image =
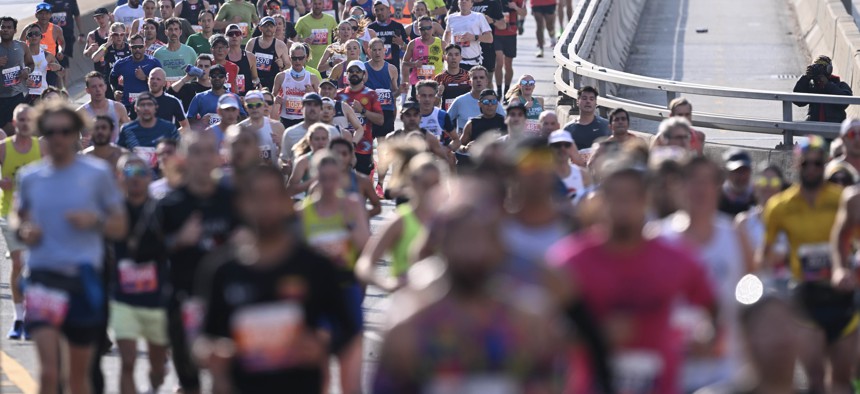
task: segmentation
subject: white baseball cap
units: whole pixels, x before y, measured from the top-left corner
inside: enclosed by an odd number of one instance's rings
[[[346,70],[348,70],[353,67],[357,67],[361,69],[362,71],[366,72],[366,68],[364,62],[363,62],[359,60],[353,60],[349,62],[347,67]]]
[[[563,142],[567,142],[573,144],[574,142],[571,135],[569,131],[563,130],[556,130],[549,135],[548,142],[551,145],[557,143]]]

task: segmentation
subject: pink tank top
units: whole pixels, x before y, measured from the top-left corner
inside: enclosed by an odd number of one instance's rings
[[[428,65],[429,61],[428,54],[429,56],[429,46],[425,45],[420,38],[416,38],[413,49],[412,62],[419,62],[423,65]],[[412,67],[410,74],[410,84],[415,85],[420,81],[434,78],[433,71],[435,71],[435,67],[431,66],[429,68],[418,66],[420,67]],[[428,69],[430,73],[429,76],[424,74]]]

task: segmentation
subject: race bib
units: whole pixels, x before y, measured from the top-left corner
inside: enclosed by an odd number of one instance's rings
[[[271,146],[269,145],[260,145],[259,147],[260,151],[260,155],[261,159],[266,160],[271,160],[273,156],[272,152],[273,150]]]
[[[329,30],[325,29],[311,29],[311,45],[328,45]]]
[[[27,84],[28,88],[32,89],[36,89],[40,88],[43,80],[43,75],[35,73],[31,73],[28,77],[28,82]]]
[[[157,268],[155,262],[138,263],[130,259],[121,259],[118,264],[118,275],[121,292],[125,294],[133,294],[150,293],[155,292],[158,288],[158,279]]]
[[[455,99],[454,98],[444,99],[444,108],[442,109],[446,110],[450,107]]]
[[[221,121],[221,117],[218,115],[214,113],[213,113],[212,113],[206,115],[209,115],[209,126],[219,123]]]
[[[244,74],[238,74],[236,78],[236,93],[241,93],[245,92],[246,88],[245,83],[245,78]]]
[[[250,372],[265,372],[285,369],[302,362],[294,350],[302,332],[304,320],[304,312],[300,305],[294,302],[278,302],[268,304],[248,306],[237,311],[231,320],[231,332],[235,343],[238,362],[242,365],[243,369]]]
[[[540,124],[539,120],[535,119],[527,119],[526,122],[526,132],[532,133],[535,134],[539,134],[540,132]]]
[[[663,360],[656,352],[644,351],[622,351],[612,359],[612,364],[615,386],[618,393],[627,394],[650,394],[655,393],[657,381],[663,370]]]
[[[392,49],[390,44],[384,44],[385,54],[383,59],[390,60],[392,59]]]
[[[829,281],[831,277],[831,258],[830,245],[827,243],[819,244],[805,244],[800,246],[797,251],[799,261],[803,280],[807,282],[814,281]]]
[[[382,106],[392,105],[393,103],[392,94],[391,90],[387,89],[375,89],[376,92],[378,96],[379,102],[380,102]]]
[[[192,28],[195,33],[201,33],[203,31],[203,27],[199,25],[192,25]]]
[[[57,289],[50,288],[39,284],[33,284],[25,288],[25,303],[27,319],[34,322],[46,322],[56,327],[60,326],[64,323],[68,310],[69,296],[67,292]]]
[[[349,233],[346,229],[342,229],[314,235],[308,238],[308,243],[316,248],[320,252],[332,259],[336,264],[345,268],[347,264],[346,258],[349,250]]]
[[[187,340],[192,344],[198,336],[202,328],[205,309],[204,304],[201,299],[192,298],[182,302],[181,309],[183,327],[185,331]]]
[[[460,34],[455,33],[454,36],[454,42],[461,46],[462,47],[469,47],[471,42],[464,39],[464,36],[471,33],[458,33]]]
[[[270,54],[264,53],[255,53],[257,70],[260,71],[271,71],[274,60],[274,56]]]
[[[155,168],[157,165],[157,159],[156,148],[152,147],[141,147],[139,146],[132,149],[132,151],[136,154],[145,162],[149,164],[151,168]]]
[[[418,80],[428,80],[433,78],[435,73],[435,66],[431,65],[421,65],[417,70],[417,74]]]
[[[285,113],[289,115],[301,115],[303,106],[302,101],[302,97],[298,96],[293,96],[291,95],[284,98]]]
[[[19,65],[14,67],[5,69],[2,70],[3,80],[3,87],[11,87],[16,86],[21,83],[20,77],[20,73],[21,69]]]
[[[139,96],[142,94],[140,93],[129,93],[128,95],[128,99],[130,104],[134,104]]]
[[[52,21],[52,23],[57,25],[61,27],[61,28],[66,26],[67,22],[67,13],[65,12],[60,12],[56,13],[53,13],[51,17]]]

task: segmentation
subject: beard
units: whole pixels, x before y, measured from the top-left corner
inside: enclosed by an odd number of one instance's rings
[[[824,183],[824,176],[818,176],[814,178],[808,178],[801,176],[801,184],[802,188],[808,190],[812,189],[816,189]]]
[[[110,143],[111,135],[110,135],[93,134],[91,140],[93,145],[96,146],[102,146],[109,145]]]
[[[362,82],[363,78],[355,75],[353,75],[349,77],[349,83],[352,85],[358,85]]]

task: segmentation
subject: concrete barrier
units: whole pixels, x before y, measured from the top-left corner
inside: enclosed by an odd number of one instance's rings
[[[820,55],[829,55],[833,60],[834,74],[839,75],[845,82],[849,84],[856,95],[860,94],[860,30],[857,22],[860,21],[860,16],[857,12],[860,0],[854,0],[850,10],[846,9],[846,4],[841,0],[790,0],[796,13],[801,36],[813,57]],[[860,117],[860,108],[851,105],[847,111],[849,116]]]

